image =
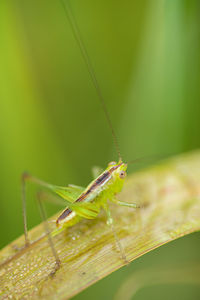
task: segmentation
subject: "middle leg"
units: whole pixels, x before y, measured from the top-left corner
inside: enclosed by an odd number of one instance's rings
[[[105,206],[104,204],[104,209],[106,213],[107,217],[107,224],[111,227],[113,235],[114,235],[115,241],[117,246],[120,251],[122,259],[124,260],[125,264],[128,264],[129,263],[126,257],[124,249],[118,237],[114,227],[114,222],[107,204]]]

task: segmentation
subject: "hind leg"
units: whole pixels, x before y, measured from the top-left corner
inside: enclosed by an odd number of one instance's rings
[[[49,188],[51,185],[42,181],[41,180],[26,173],[25,172],[22,176],[22,197],[23,217],[24,230],[25,242],[25,247],[27,247],[31,244],[30,240],[28,236],[27,220],[26,203],[26,180],[36,183],[41,186]],[[60,260],[56,251],[50,232],[49,226],[47,220],[46,215],[42,202],[47,199],[47,193],[41,192],[37,193],[37,198],[39,206],[41,216],[44,226],[45,231],[48,238],[49,244],[52,251],[52,253],[55,259],[55,267],[53,271],[52,271],[50,275],[54,275],[60,265]],[[52,201],[51,197],[49,201]]]
[[[41,217],[43,221],[44,229],[47,235],[49,244],[52,251],[52,253],[55,259],[55,266],[53,270],[50,274],[52,276],[54,275],[59,268],[61,263],[55,247],[53,241],[52,237],[51,236],[49,227],[46,215],[42,202],[45,198],[42,197],[46,195],[46,194],[42,192],[38,192],[37,197],[40,211]]]

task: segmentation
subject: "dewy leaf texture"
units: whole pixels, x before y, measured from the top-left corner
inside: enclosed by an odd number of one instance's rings
[[[62,232],[53,238],[61,263],[61,267],[53,277],[48,276],[54,267],[54,259],[46,238],[42,239],[23,250],[17,252],[16,247],[22,247],[24,243],[24,237],[22,236],[0,251],[1,266],[0,271],[0,294],[3,299],[10,295],[18,299],[42,298],[55,299],[68,299],[112,272],[122,267],[125,263],[121,258],[111,230],[106,223],[106,216],[102,212],[95,220],[85,220]],[[132,261],[138,257],[162,245],[187,234],[200,230],[200,152],[196,151],[169,159],[160,164],[128,176],[123,191],[119,196],[121,200],[140,204],[143,208],[137,209],[132,209],[111,204],[112,215],[115,221],[115,229],[124,248],[128,261]],[[32,241],[41,237],[44,233],[43,225],[41,224],[29,232]],[[53,222],[49,222],[52,231],[55,225]],[[50,219],[55,220],[56,216]]]

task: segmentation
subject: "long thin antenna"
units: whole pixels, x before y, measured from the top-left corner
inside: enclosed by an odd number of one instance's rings
[[[109,115],[106,107],[104,98],[102,94],[92,65],[90,59],[83,41],[81,37],[80,31],[73,15],[70,7],[69,0],[68,1],[60,0],[63,7],[68,20],[72,29],[73,33],[81,52],[85,62],[90,75],[94,85],[100,102],[109,126],[111,130],[113,138],[113,139],[120,162],[121,160],[121,156],[118,141]]]

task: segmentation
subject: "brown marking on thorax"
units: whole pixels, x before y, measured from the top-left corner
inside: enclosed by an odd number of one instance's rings
[[[75,202],[80,202],[84,201],[85,198],[93,191],[99,186],[110,176],[110,172],[109,171],[105,171],[103,174],[98,177],[95,181],[86,191],[87,192],[82,193],[80,196]]]

